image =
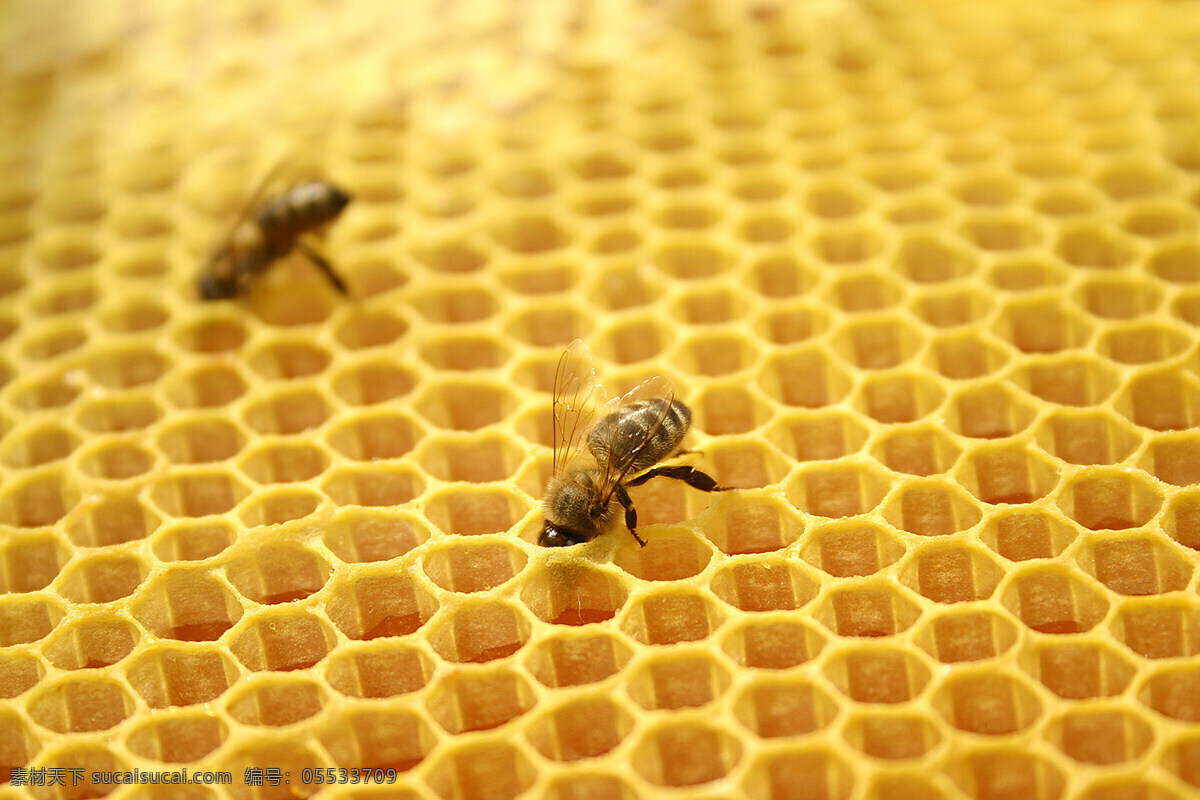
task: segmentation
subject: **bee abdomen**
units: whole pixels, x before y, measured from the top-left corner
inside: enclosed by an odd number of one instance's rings
[[[329,183],[314,182],[295,186],[267,202],[259,209],[256,218],[265,236],[275,245],[287,243],[285,249],[290,249],[290,242],[309,230],[316,228],[336,218],[350,201],[349,195]]]
[[[632,459],[628,472],[634,474],[648,469],[678,449],[690,426],[691,410],[681,402],[672,400],[664,415],[665,399],[653,399],[638,402],[617,411],[600,421],[589,435],[589,449],[598,462],[612,461],[621,464],[627,459]]]

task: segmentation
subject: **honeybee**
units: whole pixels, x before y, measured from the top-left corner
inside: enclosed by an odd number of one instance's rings
[[[704,472],[687,465],[655,466],[679,452],[691,422],[691,409],[675,398],[668,382],[663,377],[652,378],[606,406],[607,414],[588,430],[595,404],[590,402],[596,390],[595,374],[589,353],[580,340],[573,341],[558,362],[553,391],[553,472],[544,496],[544,525],[538,541],[541,546],[560,547],[588,542],[611,528],[622,507],[627,530],[642,547],[647,544],[637,533],[637,512],[627,490],[657,477],[673,478],[705,492],[729,491]],[[580,454],[585,440],[587,454]]]
[[[255,206],[274,170],[262,181],[246,202],[221,246],[213,254],[197,280],[197,288],[205,300],[229,299],[243,293],[251,281],[275,262],[297,248],[314,263],[339,292],[346,293],[345,284],[325,258],[301,239],[303,235],[337,218],[351,199],[347,193],[332,184],[316,181],[295,185]]]

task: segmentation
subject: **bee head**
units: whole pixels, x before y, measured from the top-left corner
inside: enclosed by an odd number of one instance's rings
[[[220,276],[211,272],[206,272],[197,278],[197,288],[204,300],[219,300],[232,298],[237,294],[238,288],[237,282],[228,278]]]
[[[347,193],[335,186],[327,184],[329,204],[334,211],[334,216],[340,213],[348,204],[352,198]]]
[[[548,521],[544,521],[543,529],[538,540],[538,545],[546,547],[565,547],[583,543],[586,539],[566,529],[558,527]]]

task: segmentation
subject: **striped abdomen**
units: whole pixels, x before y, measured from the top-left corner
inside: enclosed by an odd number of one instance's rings
[[[631,476],[649,469],[678,450],[690,426],[691,410],[678,400],[650,399],[631,404],[608,415],[595,426],[589,435],[588,448],[599,465],[610,464]]]
[[[257,212],[256,218],[270,252],[270,258],[276,258],[289,253],[298,237],[335,219],[347,205],[350,199],[346,193],[331,184],[320,182],[314,182],[293,187],[264,203]]]

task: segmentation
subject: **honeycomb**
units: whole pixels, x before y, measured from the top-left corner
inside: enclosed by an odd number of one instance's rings
[[[0,779],[0,797],[628,800],[637,797],[779,800],[1183,800],[1200,788],[1200,352],[1200,10],[1194,2],[764,2],[460,3],[19,2],[7,3],[0,34]],[[695,462],[738,491],[711,496],[663,479],[634,490],[647,548],[619,530],[567,551],[538,548],[539,500],[550,470],[550,392],[557,357],[574,337],[585,339],[610,392],[662,373],[693,408]],[[342,298],[300,256],[282,261],[237,302],[200,303],[192,282],[260,176],[279,160],[334,180],[356,196],[323,244],[351,288]],[[118,785],[110,773],[163,773],[229,772],[228,785]],[[392,779],[350,781],[352,769]]]

